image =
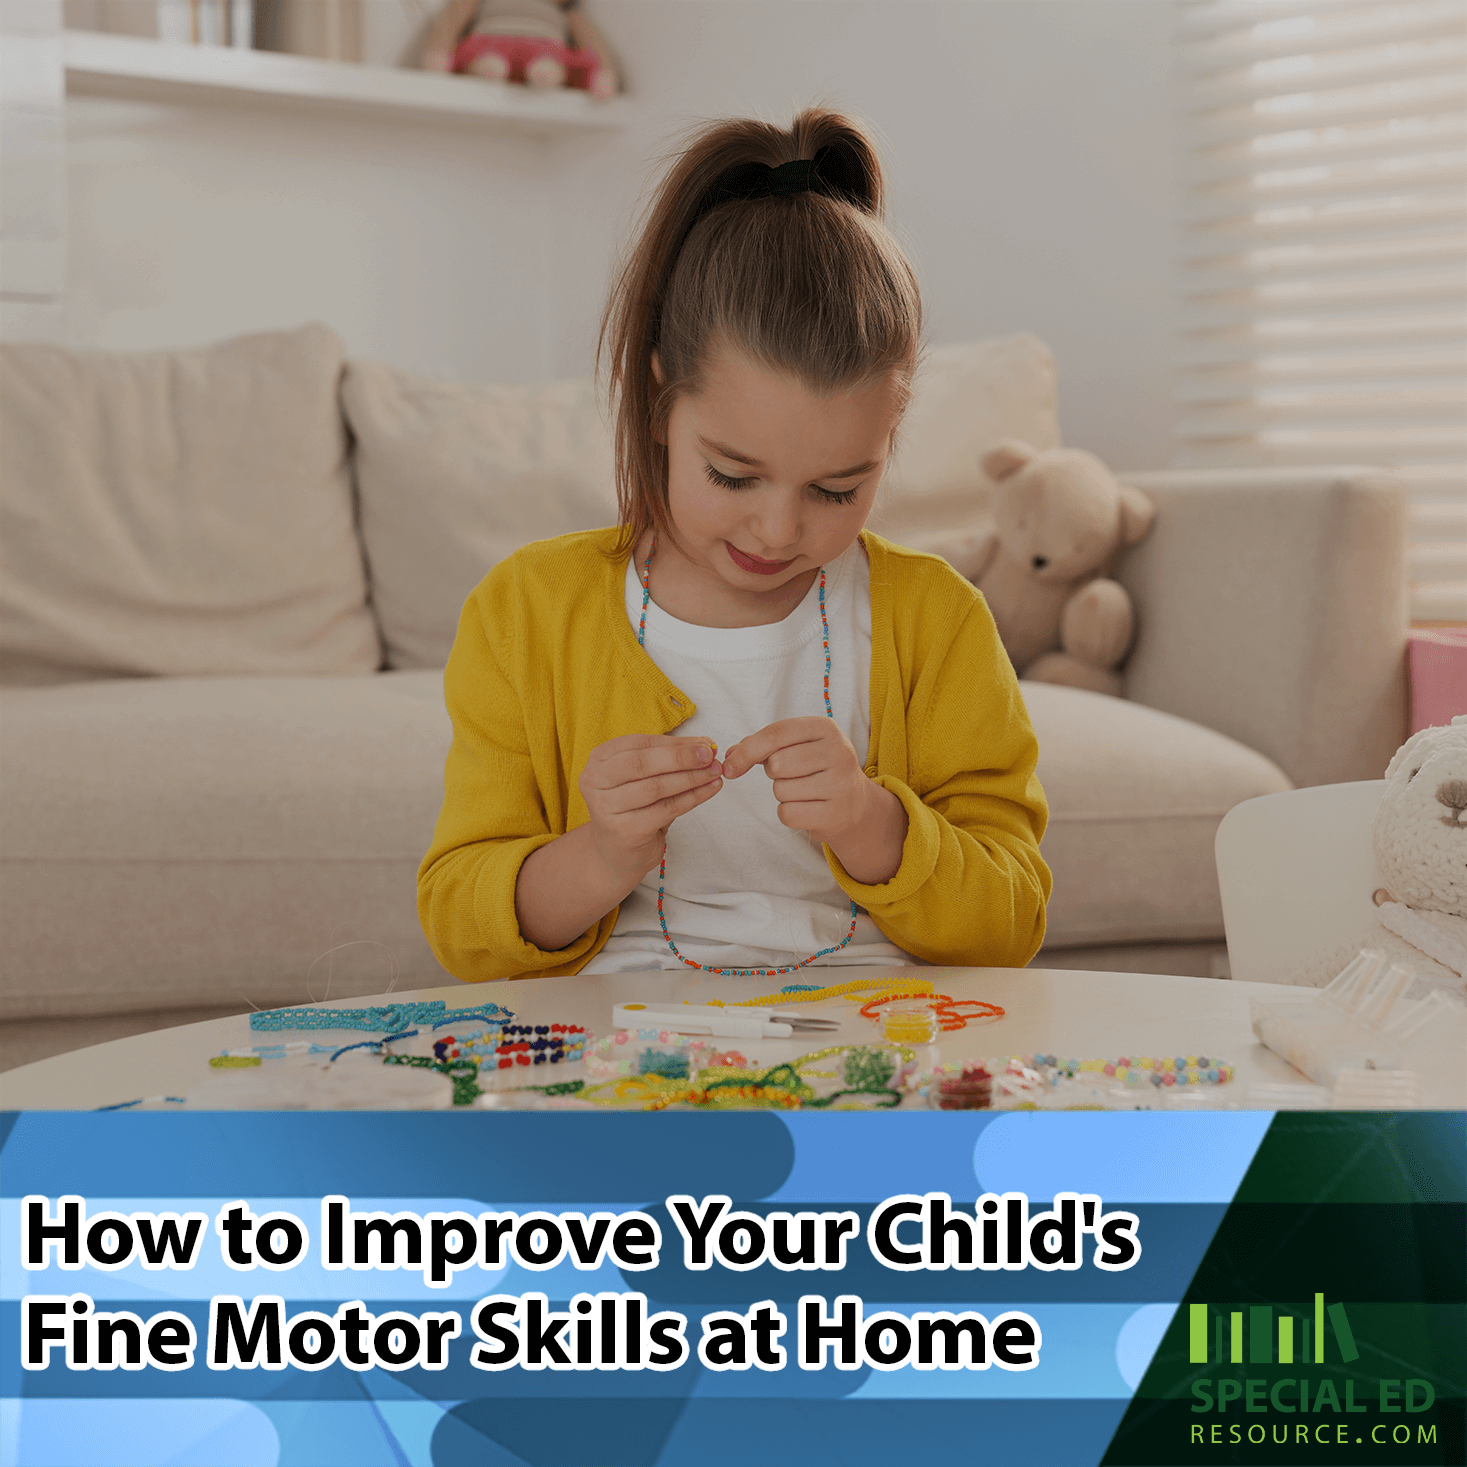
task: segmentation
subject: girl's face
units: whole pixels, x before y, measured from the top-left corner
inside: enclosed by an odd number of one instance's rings
[[[803,598],[821,565],[831,562],[854,543],[872,508],[899,416],[899,399],[892,380],[818,396],[792,377],[770,371],[736,350],[724,349],[709,360],[701,393],[676,399],[667,424],[670,511],[680,548],[667,547],[679,603],[705,615],[778,619]]]

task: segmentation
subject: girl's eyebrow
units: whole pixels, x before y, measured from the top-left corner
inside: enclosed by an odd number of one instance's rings
[[[739,453],[725,446],[703,438],[699,434],[698,442],[707,450],[723,458],[757,469],[763,469],[764,465],[758,460]],[[868,472],[877,466],[875,461],[869,461],[843,471],[817,476],[821,478],[840,479],[851,477]]]

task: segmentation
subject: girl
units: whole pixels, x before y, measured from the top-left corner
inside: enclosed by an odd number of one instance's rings
[[[920,299],[911,268],[883,223],[883,175],[868,135],[847,117],[813,108],[786,130],[747,120],[707,126],[671,166],[616,283],[601,328],[616,404],[618,527],[528,544],[495,567],[466,601],[444,682],[454,733],[435,838],[419,869],[418,906],[426,936],[443,966],[465,980],[673,968],[775,976],[812,964],[1025,965],[1041,945],[1051,876],[1039,852],[1048,809],[1035,774],[1037,745],[1018,686],[981,595],[942,560],[900,548],[864,529],[906,404],[919,351]]]

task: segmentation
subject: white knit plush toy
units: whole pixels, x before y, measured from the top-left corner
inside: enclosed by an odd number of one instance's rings
[[[1417,971],[1427,987],[1446,988],[1467,996],[1467,715],[1458,715],[1449,726],[1430,727],[1413,735],[1394,755],[1385,773],[1387,784],[1372,825],[1373,851],[1386,887],[1376,893],[1378,921],[1352,941],[1319,956],[1292,979],[1298,984],[1325,986],[1364,947],[1382,950],[1390,963],[1399,962]]]

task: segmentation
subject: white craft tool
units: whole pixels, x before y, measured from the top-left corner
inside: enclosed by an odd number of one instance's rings
[[[735,1038],[760,1038],[787,1037],[794,1032],[832,1031],[840,1028],[837,1019],[813,1017],[795,1010],[764,1009],[756,1013],[716,1005],[704,1006],[670,1003],[625,1003],[614,1006],[612,1020],[615,1027],[629,1029],[657,1027],[683,1034]]]

